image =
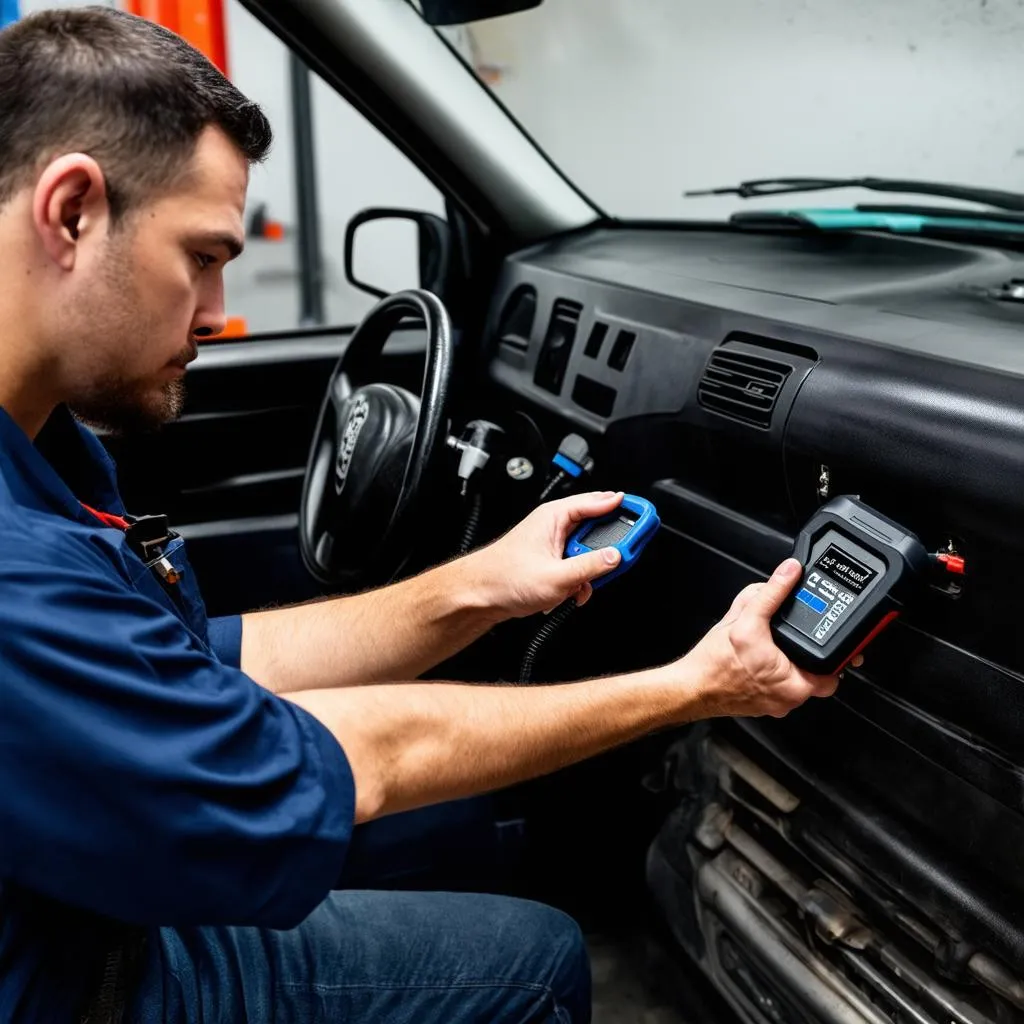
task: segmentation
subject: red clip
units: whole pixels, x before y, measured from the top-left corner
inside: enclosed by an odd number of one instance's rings
[[[126,531],[130,530],[130,523],[122,517],[114,514],[100,511],[94,509],[84,503],[81,503],[83,508],[106,526]]]
[[[961,575],[965,574],[965,559],[961,556],[944,553],[937,554],[937,561],[943,564],[948,572]]]

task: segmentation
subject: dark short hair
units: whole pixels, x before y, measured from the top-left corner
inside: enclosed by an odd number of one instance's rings
[[[0,205],[29,184],[45,162],[63,153],[84,152],[95,158],[104,171],[113,219],[119,219],[129,208],[174,184],[188,166],[201,133],[209,126],[219,126],[251,164],[263,161],[270,147],[273,133],[260,106],[247,99],[205,56],[172,32],[150,21],[116,10],[94,6],[70,10],[48,10],[27,17],[0,32]]]

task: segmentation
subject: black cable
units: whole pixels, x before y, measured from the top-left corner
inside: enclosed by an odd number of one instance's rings
[[[480,524],[482,505],[482,496],[480,492],[475,492],[470,499],[470,509],[468,513],[460,545],[460,554],[467,554],[473,548]]]
[[[546,485],[540,495],[539,503],[543,503],[547,501],[550,496],[566,479],[568,475],[565,471],[559,470]]]
[[[519,681],[520,685],[530,685],[535,661],[543,646],[571,616],[576,610],[578,606],[574,596],[561,604],[549,615],[527,647],[521,665]]]

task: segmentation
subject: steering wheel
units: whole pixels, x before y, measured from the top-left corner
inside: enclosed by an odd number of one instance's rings
[[[300,551],[306,568],[320,583],[347,588],[392,579],[408,559],[414,540],[408,528],[423,493],[426,473],[445,436],[445,414],[453,361],[452,323],[442,302],[432,293],[417,289],[393,293],[379,302],[359,324],[332,373],[321,408],[304,479],[299,520]],[[421,321],[426,331],[427,353],[421,398],[396,385],[372,382],[355,388],[352,381],[368,380],[389,336],[405,317]]]

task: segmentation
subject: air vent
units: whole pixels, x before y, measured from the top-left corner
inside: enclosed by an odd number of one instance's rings
[[[771,426],[772,415],[784,384],[794,368],[789,365],[724,346],[712,354],[698,388],[698,400],[703,407],[738,421],[767,429]]]
[[[537,364],[534,380],[537,385],[555,394],[560,393],[582,310],[581,304],[560,298],[554,303],[551,317]]]
[[[537,299],[535,288],[528,285],[520,285],[511,295],[503,307],[499,321],[498,336],[500,343],[511,348],[524,352],[528,349],[535,319]]]

